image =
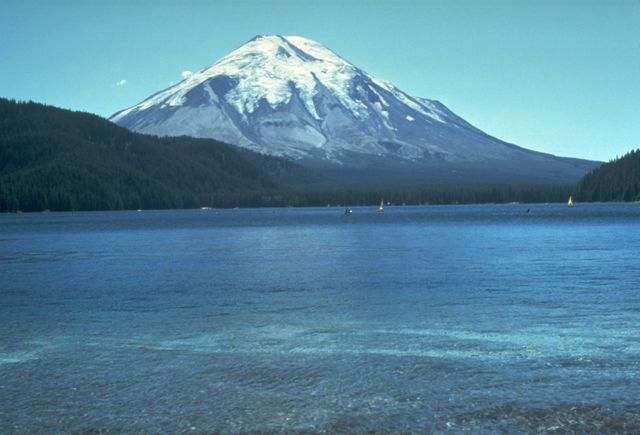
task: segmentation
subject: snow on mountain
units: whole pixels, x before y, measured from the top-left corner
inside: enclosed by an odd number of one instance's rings
[[[384,147],[370,145],[377,142],[376,132],[383,129],[387,140],[393,138],[398,128],[390,118],[389,108],[404,105],[408,116],[415,121],[415,113],[444,124],[447,116],[435,102],[415,99],[405,94],[389,83],[373,78],[317,42],[298,36],[258,36],[204,70],[190,75],[180,83],[156,94],[137,105],[111,116],[112,121],[138,131],[163,135],[183,134],[199,137],[213,137],[266,152],[302,157],[308,144],[317,149],[324,146],[329,154],[349,144],[332,145],[326,142],[344,142],[338,133],[347,131],[350,123],[356,132],[366,126],[363,137],[359,140],[362,151],[387,152]],[[284,132],[284,138],[298,142],[290,151],[269,142],[280,139]],[[257,119],[260,128],[251,128]],[[387,99],[398,100],[390,103]]]
[[[369,156],[402,161],[436,163],[542,160],[556,157],[533,152],[505,143],[482,132],[459,117],[438,101],[410,96],[390,83],[373,77],[317,42],[298,36],[279,36],[257,36],[204,70],[188,75],[182,82],[155,94],[138,104],[113,115],[110,120],[137,132],[161,135],[184,135],[213,138],[269,154],[285,156],[295,159],[326,161],[342,165],[351,164]]]

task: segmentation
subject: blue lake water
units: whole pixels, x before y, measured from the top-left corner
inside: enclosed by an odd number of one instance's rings
[[[381,214],[373,208],[355,208],[351,216],[336,208],[59,213],[0,215],[0,433],[101,432],[241,432],[254,431],[397,432],[640,432],[640,204],[580,204],[571,210],[562,204],[459,206],[389,207]]]

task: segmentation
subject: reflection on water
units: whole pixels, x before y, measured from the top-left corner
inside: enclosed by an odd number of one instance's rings
[[[571,210],[559,205],[420,207],[389,207],[384,214],[356,206],[348,217],[339,209],[292,209],[26,214],[0,217],[0,432],[110,431],[115,432],[377,431],[568,432],[640,432],[640,294],[640,208],[635,204],[581,204]]]

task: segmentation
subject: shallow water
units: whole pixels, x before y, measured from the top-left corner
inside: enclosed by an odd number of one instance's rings
[[[30,433],[68,431],[154,432],[339,431],[492,432],[640,432],[640,204],[580,204],[574,208],[551,204],[541,205],[390,207],[380,214],[373,208],[355,208],[351,216],[336,208],[20,214],[0,215],[0,432]]]

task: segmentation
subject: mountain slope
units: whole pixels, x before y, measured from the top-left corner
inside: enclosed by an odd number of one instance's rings
[[[578,184],[575,189],[576,199],[583,201],[640,201],[640,149],[630,152],[622,157],[604,164],[585,176]]]
[[[187,137],[161,138],[132,133],[101,118],[90,114],[70,111],[34,103],[18,103],[0,98],[0,211],[21,210],[25,211],[52,210],[80,210],[196,207],[214,204],[221,195],[278,188],[283,182],[301,182],[317,180],[317,176],[287,160],[260,155],[209,139],[196,139]]]
[[[413,97],[387,82],[375,78],[340,57],[319,43],[297,36],[258,36],[209,67],[127,109],[113,114],[110,120],[133,131],[162,135],[185,135],[214,138],[264,153],[292,158],[312,167],[350,174],[352,168],[362,168],[361,177],[376,170],[372,178],[379,178],[383,172],[391,176],[411,173],[416,178],[445,180],[478,179],[498,181],[575,182],[598,163],[575,159],[568,159],[531,151],[496,139],[469,124],[438,101]]]

